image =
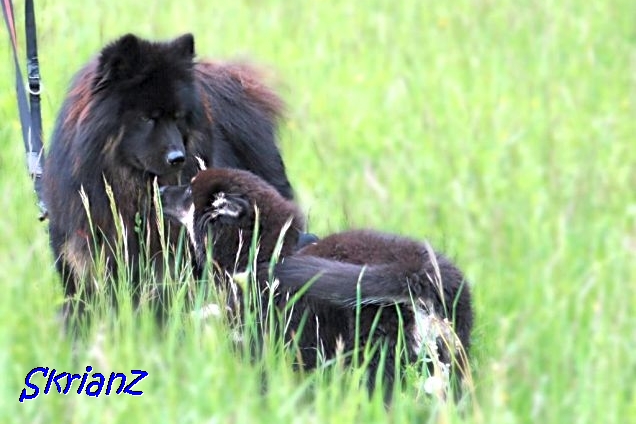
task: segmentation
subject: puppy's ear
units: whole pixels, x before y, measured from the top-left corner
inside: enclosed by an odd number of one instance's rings
[[[212,218],[238,219],[245,215],[250,206],[248,200],[239,195],[229,194],[221,191],[216,193],[212,200],[209,208],[211,211]]]

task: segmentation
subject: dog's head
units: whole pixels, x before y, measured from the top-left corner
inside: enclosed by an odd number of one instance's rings
[[[253,232],[258,218],[261,252],[265,255],[271,255],[279,235],[291,218],[291,229],[286,232],[284,245],[292,247],[296,245],[299,233],[304,227],[304,219],[293,202],[285,199],[268,183],[247,171],[232,169],[219,168],[200,171],[192,180],[190,185],[162,187],[160,191],[163,214],[185,225],[199,260],[204,260],[211,240],[215,250],[212,254],[217,258],[224,255],[233,259],[237,256],[237,249],[241,249],[240,256],[246,253],[249,248]]]
[[[103,49],[98,60],[92,87],[93,94],[98,101],[93,103],[95,116],[113,117],[111,123],[103,122],[118,127],[110,129],[109,133],[116,135],[112,143],[115,159],[132,167],[158,176],[169,175],[179,171],[185,163],[188,140],[191,136],[190,131],[201,109],[195,87],[193,70],[194,40],[190,33],[166,42],[150,42],[130,34],[122,37]]]

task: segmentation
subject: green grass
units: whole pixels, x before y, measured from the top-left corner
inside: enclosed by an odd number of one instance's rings
[[[636,6],[629,0],[491,2],[486,0],[430,1],[222,1],[95,2],[36,0],[43,84],[43,116],[47,141],[70,76],[108,41],[128,31],[155,38],[168,38],[189,30],[195,34],[199,57],[246,56],[271,68],[289,110],[281,129],[283,156],[301,205],[310,217],[310,230],[320,235],[346,228],[364,226],[424,238],[454,258],[471,279],[477,316],[472,357],[475,385],[474,406],[462,414],[406,391],[387,412],[378,399],[368,400],[353,385],[328,379],[323,373],[300,375],[291,372],[283,359],[271,355],[253,366],[231,352],[228,330],[219,326],[172,331],[162,340],[152,333],[147,320],[126,320],[78,349],[74,360],[69,342],[60,336],[56,314],[63,297],[49,249],[45,225],[40,224],[24,162],[15,101],[9,43],[2,44],[0,115],[0,187],[3,218],[0,222],[0,422],[204,422],[208,423],[337,422],[617,423],[636,422],[636,118]],[[17,401],[27,373],[36,365],[81,373],[87,364],[104,373],[142,368],[150,374],[141,384],[144,396],[92,397],[50,394],[22,404]],[[260,366],[272,378],[266,392],[262,392]],[[23,2],[16,3],[21,41]]]

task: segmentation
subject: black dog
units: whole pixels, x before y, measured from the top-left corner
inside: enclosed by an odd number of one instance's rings
[[[129,34],[107,46],[76,75],[59,113],[46,160],[43,181],[45,201],[48,207],[50,241],[67,299],[79,297],[79,313],[95,291],[92,278],[95,258],[102,256],[110,273],[116,276],[118,251],[129,266],[136,298],[140,291],[137,269],[143,264],[154,267],[160,277],[162,260],[154,260],[163,253],[153,202],[153,180],[162,185],[189,181],[198,170],[196,156],[210,167],[230,167],[248,169],[271,183],[282,197],[292,198],[292,192],[275,138],[276,125],[281,113],[282,103],[278,96],[264,85],[257,70],[245,64],[194,61],[194,37],[188,34],[167,42],[151,42]],[[173,246],[178,238],[178,231],[168,231],[167,246]],[[107,190],[108,185],[112,190],[111,196],[120,218],[115,219]],[[67,317],[74,309],[70,300],[65,307]]]
[[[293,202],[282,197],[272,186],[249,172],[225,169],[213,169],[199,172],[189,186],[162,188],[163,212],[187,225],[196,253],[196,259],[201,270],[211,261],[217,271],[214,278],[223,290],[241,292],[226,276],[242,272],[251,264],[249,251],[256,220],[260,229],[258,255],[253,261],[256,265],[256,291],[266,300],[271,294],[281,309],[294,294],[306,290],[295,303],[286,319],[285,338],[298,346],[302,365],[311,368],[317,366],[319,356],[328,359],[335,357],[338,351],[352,352],[359,347],[360,358],[369,364],[369,388],[375,387],[376,372],[381,369],[386,394],[391,392],[396,367],[425,358],[432,359],[428,371],[439,375],[454,370],[465,373],[473,318],[470,291],[462,273],[452,262],[423,243],[401,237],[366,230],[337,233],[297,250],[296,245],[304,224],[303,216]],[[271,261],[277,247],[280,252],[273,276],[269,275]],[[235,302],[230,309],[242,306],[240,302]]]

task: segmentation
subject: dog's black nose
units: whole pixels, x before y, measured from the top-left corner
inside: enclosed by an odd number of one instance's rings
[[[185,155],[183,151],[179,150],[172,150],[166,155],[166,159],[169,165],[180,165],[184,163],[185,159]]]

